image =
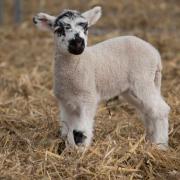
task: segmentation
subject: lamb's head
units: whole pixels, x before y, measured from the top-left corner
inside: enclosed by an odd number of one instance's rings
[[[37,27],[42,30],[49,30],[53,32],[54,34],[55,43],[60,52],[64,54],[73,54],[78,55],[82,53],[87,45],[87,41],[88,27],[89,27],[97,22],[97,21],[101,16],[101,7],[97,6],[83,13],[82,13],[72,10],[65,10],[59,15],[57,17],[42,13],[37,14],[33,19],[34,25],[35,23]]]

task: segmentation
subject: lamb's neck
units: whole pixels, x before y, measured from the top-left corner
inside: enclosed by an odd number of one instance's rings
[[[78,61],[79,62],[82,58],[81,59],[81,55],[75,55],[67,54],[63,54],[57,51],[55,51],[55,63],[57,64],[61,64],[62,67],[63,63],[65,65],[70,65],[72,66],[73,64],[76,65]]]

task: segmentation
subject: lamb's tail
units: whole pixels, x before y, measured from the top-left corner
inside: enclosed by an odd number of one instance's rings
[[[161,74],[162,68],[161,59],[159,56],[159,62],[157,66],[157,71],[156,69],[154,81],[155,85],[159,92],[160,92],[161,88],[161,85],[162,73]]]

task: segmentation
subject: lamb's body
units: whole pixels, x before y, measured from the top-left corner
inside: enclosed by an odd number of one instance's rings
[[[66,98],[72,99],[72,96],[76,91],[85,99],[83,96],[87,96],[87,94],[92,94],[101,99],[108,99],[119,95],[127,90],[131,90],[136,82],[141,82],[145,81],[148,83],[154,83],[156,72],[161,70],[161,62],[159,54],[155,48],[154,48],[148,43],[136,37],[132,36],[124,36],[122,37],[114,38],[97,44],[93,46],[87,47],[85,51],[82,55],[78,56],[71,56],[73,57],[59,55],[57,54],[55,62],[55,94],[64,98],[66,97],[64,94],[69,93]]]
[[[162,69],[160,56],[157,50],[148,43],[134,36],[125,36],[108,40],[87,48],[81,56],[63,56],[62,54],[58,54],[58,50],[57,48],[55,61],[54,90],[55,94],[60,101],[62,108],[65,112],[69,110],[70,119],[74,119],[67,125],[70,131],[71,127],[86,132],[86,129],[93,129],[89,124],[89,118],[93,120],[97,104],[100,100],[112,98],[112,97],[122,95],[133,104],[143,112],[147,113],[148,110],[152,114],[158,107],[159,103],[162,104],[162,111],[168,114],[168,106],[165,104],[160,95],[161,69]],[[77,121],[73,117],[74,112],[78,117],[85,108],[91,115],[86,112],[82,120],[85,124],[85,127],[81,128],[78,122],[77,127],[73,123]],[[151,137],[155,142],[160,141],[159,138]],[[167,144],[167,134],[164,141],[163,143]],[[82,125],[83,124],[78,118],[78,121]],[[162,126],[162,128],[169,128],[167,127]],[[65,119],[63,115],[61,119]],[[149,132],[149,136],[153,135]],[[149,131],[152,131],[150,127]],[[88,133],[86,133],[87,137]]]
[[[157,51],[148,43],[136,37],[132,36],[123,36],[125,37],[120,37],[105,41],[89,48],[89,51],[93,52],[94,56],[95,56],[92,61],[95,66],[96,81],[97,91],[103,99],[106,98],[110,98],[116,95],[116,96],[132,88],[133,84],[139,79],[141,81],[145,80],[148,81],[154,81],[155,73],[159,66],[160,68],[160,57]]]
[[[82,145],[89,146],[93,135],[93,126],[96,109],[99,101],[111,98],[115,96],[122,96],[137,108],[141,112],[144,122],[148,139],[152,142],[164,147],[168,145],[168,119],[169,107],[162,98],[160,93],[161,81],[161,59],[157,50],[148,43],[134,36],[127,36],[111,39],[90,47],[86,48],[87,42],[87,29],[92,25],[101,17],[101,7],[95,7],[94,8],[81,14],[77,11],[67,10],[56,17],[44,13],[40,13],[32,19],[36,25],[41,29],[51,30],[54,34],[55,45],[56,49],[54,67],[54,92],[60,103],[61,117],[61,132],[63,137],[67,137],[68,142],[72,145]]]

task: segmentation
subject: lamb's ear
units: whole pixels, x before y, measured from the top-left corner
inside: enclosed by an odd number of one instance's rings
[[[56,17],[54,16],[49,15],[45,13],[38,13],[37,15],[33,17],[33,21],[36,26],[41,30],[52,30],[53,28],[53,27]]]
[[[99,19],[101,16],[102,12],[102,8],[99,6],[95,6],[95,7],[83,13],[82,16],[86,18],[88,21],[88,25],[89,27],[96,23]]]

